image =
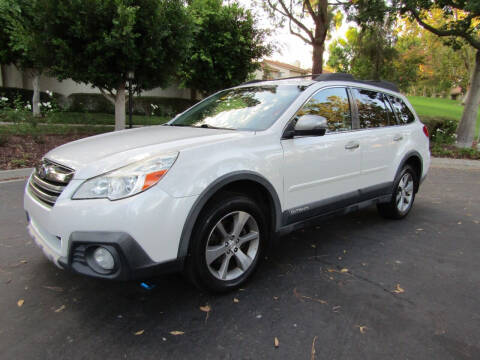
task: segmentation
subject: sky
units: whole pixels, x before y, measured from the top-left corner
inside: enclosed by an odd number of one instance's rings
[[[312,46],[307,44],[302,40],[296,36],[290,34],[288,27],[284,28],[277,28],[272,36],[268,41],[276,44],[279,50],[272,54],[269,58],[275,60],[295,65],[295,61],[299,61],[302,68],[312,68]],[[258,7],[252,9],[252,1],[250,0],[237,0],[243,7],[254,10],[253,11],[259,19],[259,24],[261,28],[272,28],[271,21],[268,16],[263,10],[259,10]],[[328,44],[336,38],[344,37],[348,27],[354,24],[344,21],[341,27],[332,33],[331,40],[326,42],[326,49],[328,49]],[[326,51],[324,55],[324,60],[328,59],[328,52]]]

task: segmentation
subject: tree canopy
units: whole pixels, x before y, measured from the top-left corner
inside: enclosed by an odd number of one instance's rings
[[[251,12],[242,8],[236,3],[223,5],[221,0],[191,0],[188,8],[194,22],[193,31],[193,39],[189,49],[187,58],[181,67],[179,75],[184,86],[208,94],[224,88],[233,86],[245,81],[248,77],[259,66],[258,61],[264,56],[270,54],[270,47],[265,44],[265,31],[258,28],[254,17]]]

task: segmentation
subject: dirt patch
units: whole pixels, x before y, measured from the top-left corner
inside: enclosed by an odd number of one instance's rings
[[[42,135],[36,136],[28,135],[20,136],[14,135],[8,136],[6,143],[2,143],[0,147],[0,170],[8,170],[35,166],[46,153],[52,149],[68,142],[89,136],[94,134],[75,134],[71,135]]]

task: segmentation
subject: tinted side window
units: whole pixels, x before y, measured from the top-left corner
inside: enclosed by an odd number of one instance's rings
[[[411,123],[415,121],[415,118],[413,114],[403,101],[399,98],[394,96],[388,95],[388,99],[389,99],[400,122],[400,124],[406,124]]]
[[[368,128],[388,126],[388,115],[386,105],[383,99],[383,94],[378,92],[361,89],[352,89],[357,106],[359,116],[360,128]]]
[[[351,112],[347,93],[345,88],[332,88],[319,91],[298,111],[297,116],[308,115],[316,115],[324,117],[327,121],[328,125],[328,132],[333,132],[349,130],[352,128]]]

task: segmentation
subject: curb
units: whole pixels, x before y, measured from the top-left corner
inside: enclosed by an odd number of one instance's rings
[[[480,170],[480,160],[455,159],[447,158],[440,158],[432,157],[430,167],[440,168],[463,169],[469,169]]]
[[[18,179],[25,179],[30,176],[33,170],[33,168],[21,168],[23,169],[5,170],[0,171],[0,181],[4,181]]]

